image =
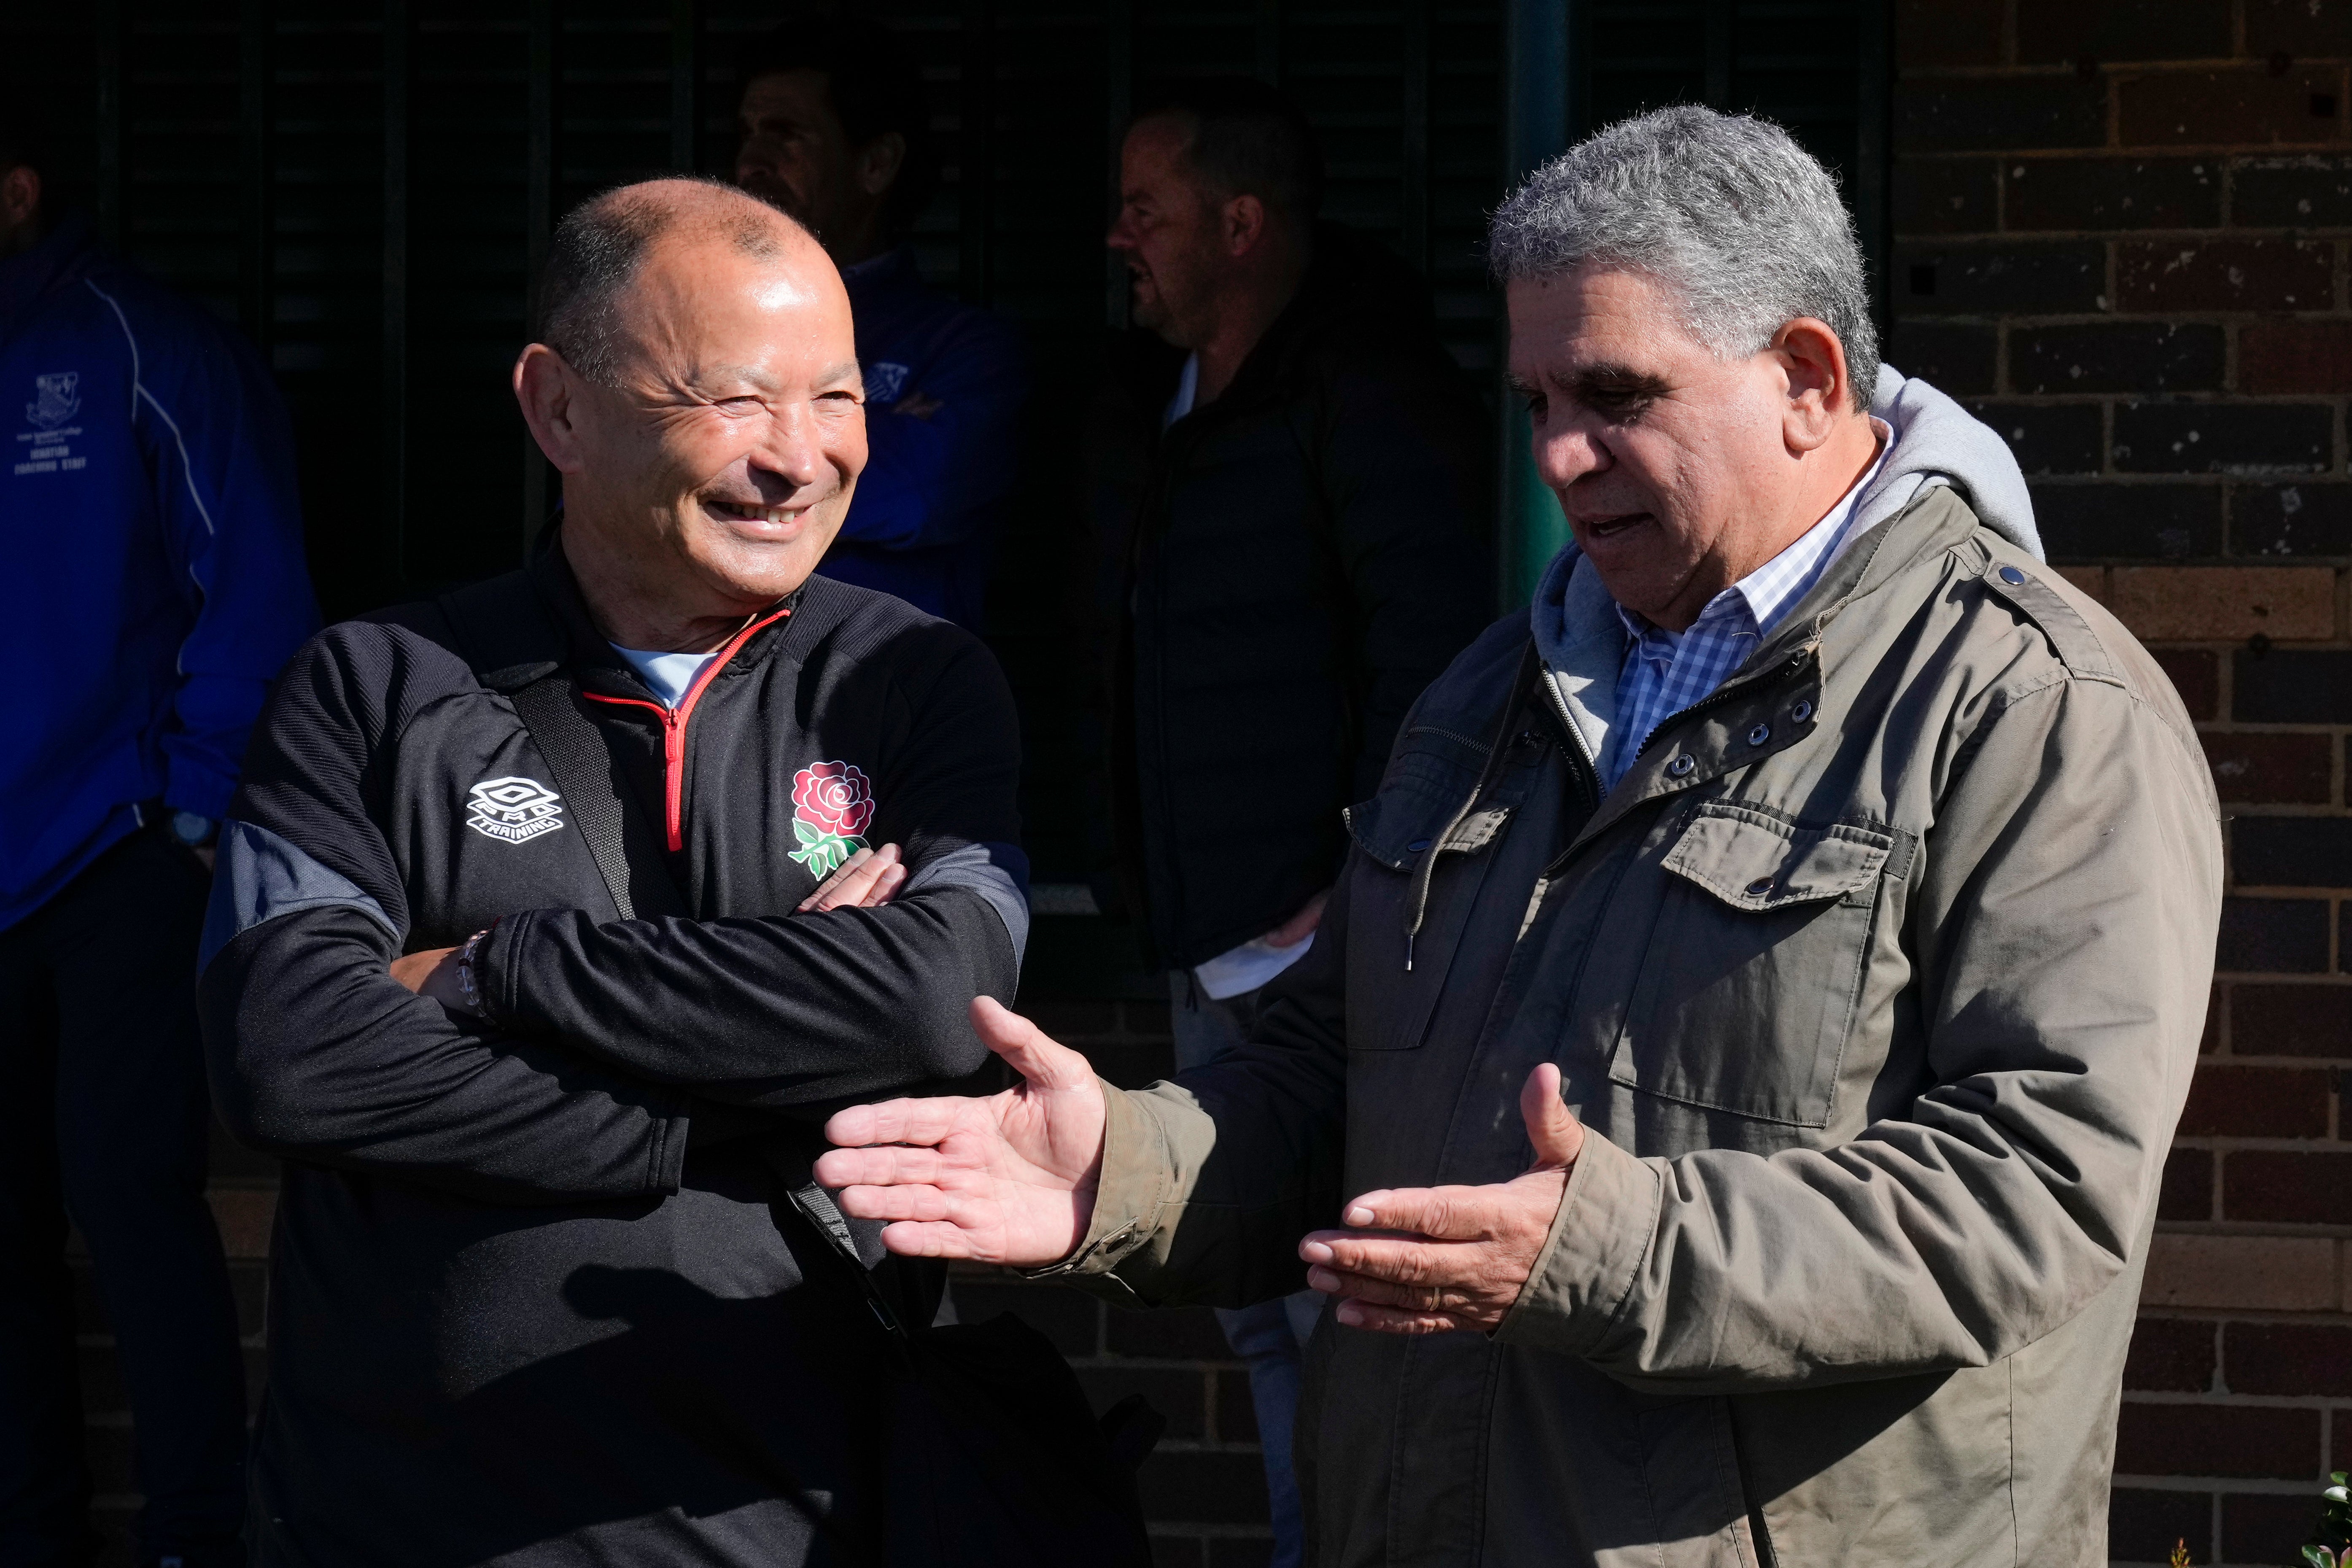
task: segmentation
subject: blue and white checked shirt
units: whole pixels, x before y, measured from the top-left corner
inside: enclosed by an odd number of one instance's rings
[[[1629,639],[1619,678],[1616,701],[1618,720],[1608,739],[1602,767],[1604,791],[1613,788],[1630,768],[1648,736],[1664,721],[1713,693],[1814,584],[1840,552],[1851,531],[1858,502],[1884,464],[1892,433],[1881,426],[1879,454],[1869,469],[1821,521],[1764,565],[1714,596],[1693,625],[1680,634],[1657,626],[1634,612],[1616,606]]]

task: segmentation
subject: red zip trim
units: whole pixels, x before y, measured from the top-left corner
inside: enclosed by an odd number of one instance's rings
[[[672,853],[683,849],[682,795],[686,726],[699,698],[713,678],[755,633],[793,612],[788,607],[774,612],[738,632],[694,679],[675,711],[653,701],[583,692],[587,700],[616,706],[635,706],[649,709],[660,716],[664,728],[665,789],[667,847]]]

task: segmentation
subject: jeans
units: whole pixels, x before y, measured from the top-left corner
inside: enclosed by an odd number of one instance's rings
[[[1304,1290],[1239,1310],[1218,1309],[1216,1314],[1230,1348],[1245,1365],[1262,1449],[1275,1540],[1271,1568],[1299,1568],[1303,1554],[1303,1511],[1292,1463],[1293,1436],[1300,1394],[1304,1347],[1325,1301],[1320,1292]],[[1171,974],[1171,1018],[1178,1070],[1206,1062],[1223,1048],[1244,1042],[1256,1018],[1259,993],[1251,992],[1215,1001],[1200,993],[1187,973]]]
[[[65,1258],[68,1215],[87,1240],[135,1422],[136,1482],[144,1498],[139,1561],[206,1568],[243,1562],[245,1386],[236,1314],[218,1232],[205,1194],[210,1110],[194,1008],[194,960],[208,881],[191,852],[142,831],[110,848],[36,912],[0,932],[0,1568],[81,1564],[90,1550],[74,1301]]]

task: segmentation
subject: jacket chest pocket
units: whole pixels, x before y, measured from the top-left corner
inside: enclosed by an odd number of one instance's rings
[[[1832,1114],[1840,1065],[1854,1020],[1884,880],[1907,872],[1912,837],[1897,829],[1863,825],[1801,826],[1755,805],[1721,801],[1703,804],[1659,863],[1660,900],[1611,1065],[1612,1081],[1691,1105],[1798,1127],[1824,1128]]]
[[[1483,773],[1483,750],[1434,731],[1415,731],[1391,765],[1380,795],[1347,810],[1348,827],[1360,855],[1350,879],[1348,934],[1348,1042],[1352,1050],[1404,1050],[1419,1046],[1494,858],[1495,847],[1531,783],[1528,767],[1507,765],[1465,815],[1461,809]]]

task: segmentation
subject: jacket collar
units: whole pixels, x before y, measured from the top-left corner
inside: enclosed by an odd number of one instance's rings
[[[1647,749],[1609,793],[1576,840],[1587,841],[1643,801],[1699,785],[1731,769],[1758,762],[1837,722],[1822,710],[1823,687],[1842,648],[1827,634],[1832,626],[1913,565],[1960,544],[1979,524],[1971,511],[1949,489],[1936,486],[1853,542],[1707,702],[1717,712],[1665,732],[1671,741]],[[1613,601],[1571,542],[1547,571],[1534,605],[1537,644],[1569,723],[1587,748],[1587,762],[1599,758],[1616,714],[1616,686],[1626,639]],[[1674,772],[1683,755],[1690,765]]]
[[[561,521],[545,530],[526,571],[561,639],[562,659],[584,690],[648,700],[652,695],[636,671],[623,659],[593,623],[575,575],[562,550]],[[760,629],[734,655],[713,679],[725,679],[761,665],[782,646],[797,617],[788,616]],[[797,609],[806,595],[806,584],[770,608]]]
[[[0,343],[5,343],[28,321],[36,306],[84,278],[102,258],[93,241],[89,216],[79,210],[68,213],[47,237],[28,252],[0,262]]]

